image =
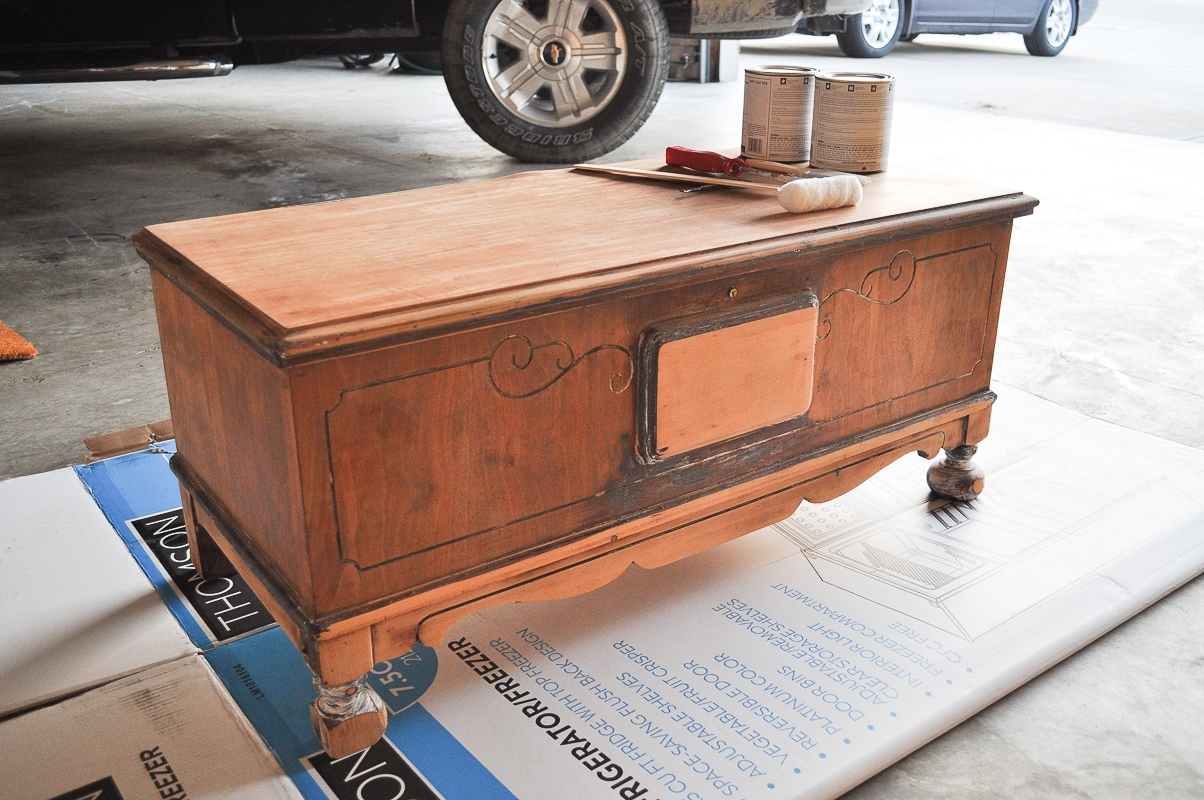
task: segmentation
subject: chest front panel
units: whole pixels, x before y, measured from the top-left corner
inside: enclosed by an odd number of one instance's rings
[[[335,611],[482,571],[797,462],[818,450],[987,389],[1010,222],[801,256],[790,254],[709,271],[705,279],[615,292],[500,323],[296,366],[290,372],[315,597],[319,612]]]

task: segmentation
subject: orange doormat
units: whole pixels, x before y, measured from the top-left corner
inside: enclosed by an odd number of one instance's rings
[[[32,358],[37,355],[37,350],[33,345],[2,322],[0,322],[0,361],[6,361]]]

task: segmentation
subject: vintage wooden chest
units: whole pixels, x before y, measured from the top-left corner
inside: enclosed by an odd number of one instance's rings
[[[171,463],[181,482],[194,554],[206,575],[240,570],[300,648],[321,684],[312,713],[325,745],[336,757],[366,747],[384,731],[384,707],[361,677],[377,662],[404,654],[417,640],[436,645],[455,619],[490,604],[569,596],[603,585],[632,564],[653,568],[788,517],[800,502],[834,499],[904,453],[952,451],[929,475],[935,491],[971,498],[983,485],[969,458],[989,427],[991,365],[1012,220],[1033,210],[1035,199],[1010,191],[897,167],[874,177],[857,207],[802,215],[784,213],[773,198],[737,190],[681,191],[681,186],[560,171],[529,172],[489,181],[154,226],[134,237],[139,252],[150,263],[178,453]]]

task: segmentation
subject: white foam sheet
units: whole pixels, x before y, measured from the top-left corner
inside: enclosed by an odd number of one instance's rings
[[[91,688],[154,665],[171,661],[196,652],[71,468],[0,482],[0,717]]]
[[[3,777],[2,795],[10,800],[43,800],[61,795],[138,800],[222,798],[226,800],[292,800],[300,796],[202,657],[193,655],[171,663],[154,667],[78,696],[0,723],[0,773]],[[110,780],[118,793],[91,794],[77,790]]]
[[[831,504],[802,506],[790,520],[652,573],[634,568],[608,587],[572,600],[491,609],[455,625],[448,640],[469,643],[520,684],[504,695],[481,674],[481,656],[462,661],[445,642],[436,683],[420,702],[518,797],[612,798],[638,780],[641,800],[733,798],[834,798],[893,763],[1103,634],[1204,570],[1204,452],[1088,418],[1009,387],[1000,387],[991,433],[977,457],[987,474],[987,490],[977,502],[959,504],[930,500],[924,481],[925,461],[910,455]],[[573,732],[623,769],[621,779],[595,756],[579,759]]]

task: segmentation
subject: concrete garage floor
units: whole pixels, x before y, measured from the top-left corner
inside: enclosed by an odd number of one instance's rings
[[[0,365],[0,478],[35,473],[83,459],[82,438],[168,417],[147,269],[127,242],[134,231],[152,223],[478,179],[528,169],[485,146],[459,119],[439,78],[346,71],[329,58],[273,67],[241,68],[228,78],[149,84],[0,87],[0,318],[35,343],[42,355],[30,362]],[[995,370],[996,379],[1105,420],[1204,448],[1204,196],[1204,6],[1189,0],[1102,0],[1103,8],[1056,59],[1025,55],[1019,36],[921,37],[878,63],[842,59],[831,40],[797,36],[743,45],[742,64],[797,63],[829,68],[886,70],[899,78],[892,160],[1020,188],[1043,201],[1033,217],[1017,220]],[[1198,580],[848,795],[852,798],[1200,798],[1204,788],[1204,581]],[[739,142],[741,85],[670,84],[646,128],[607,160],[655,156],[667,143],[710,148]],[[525,234],[539,236],[537,219]]]

